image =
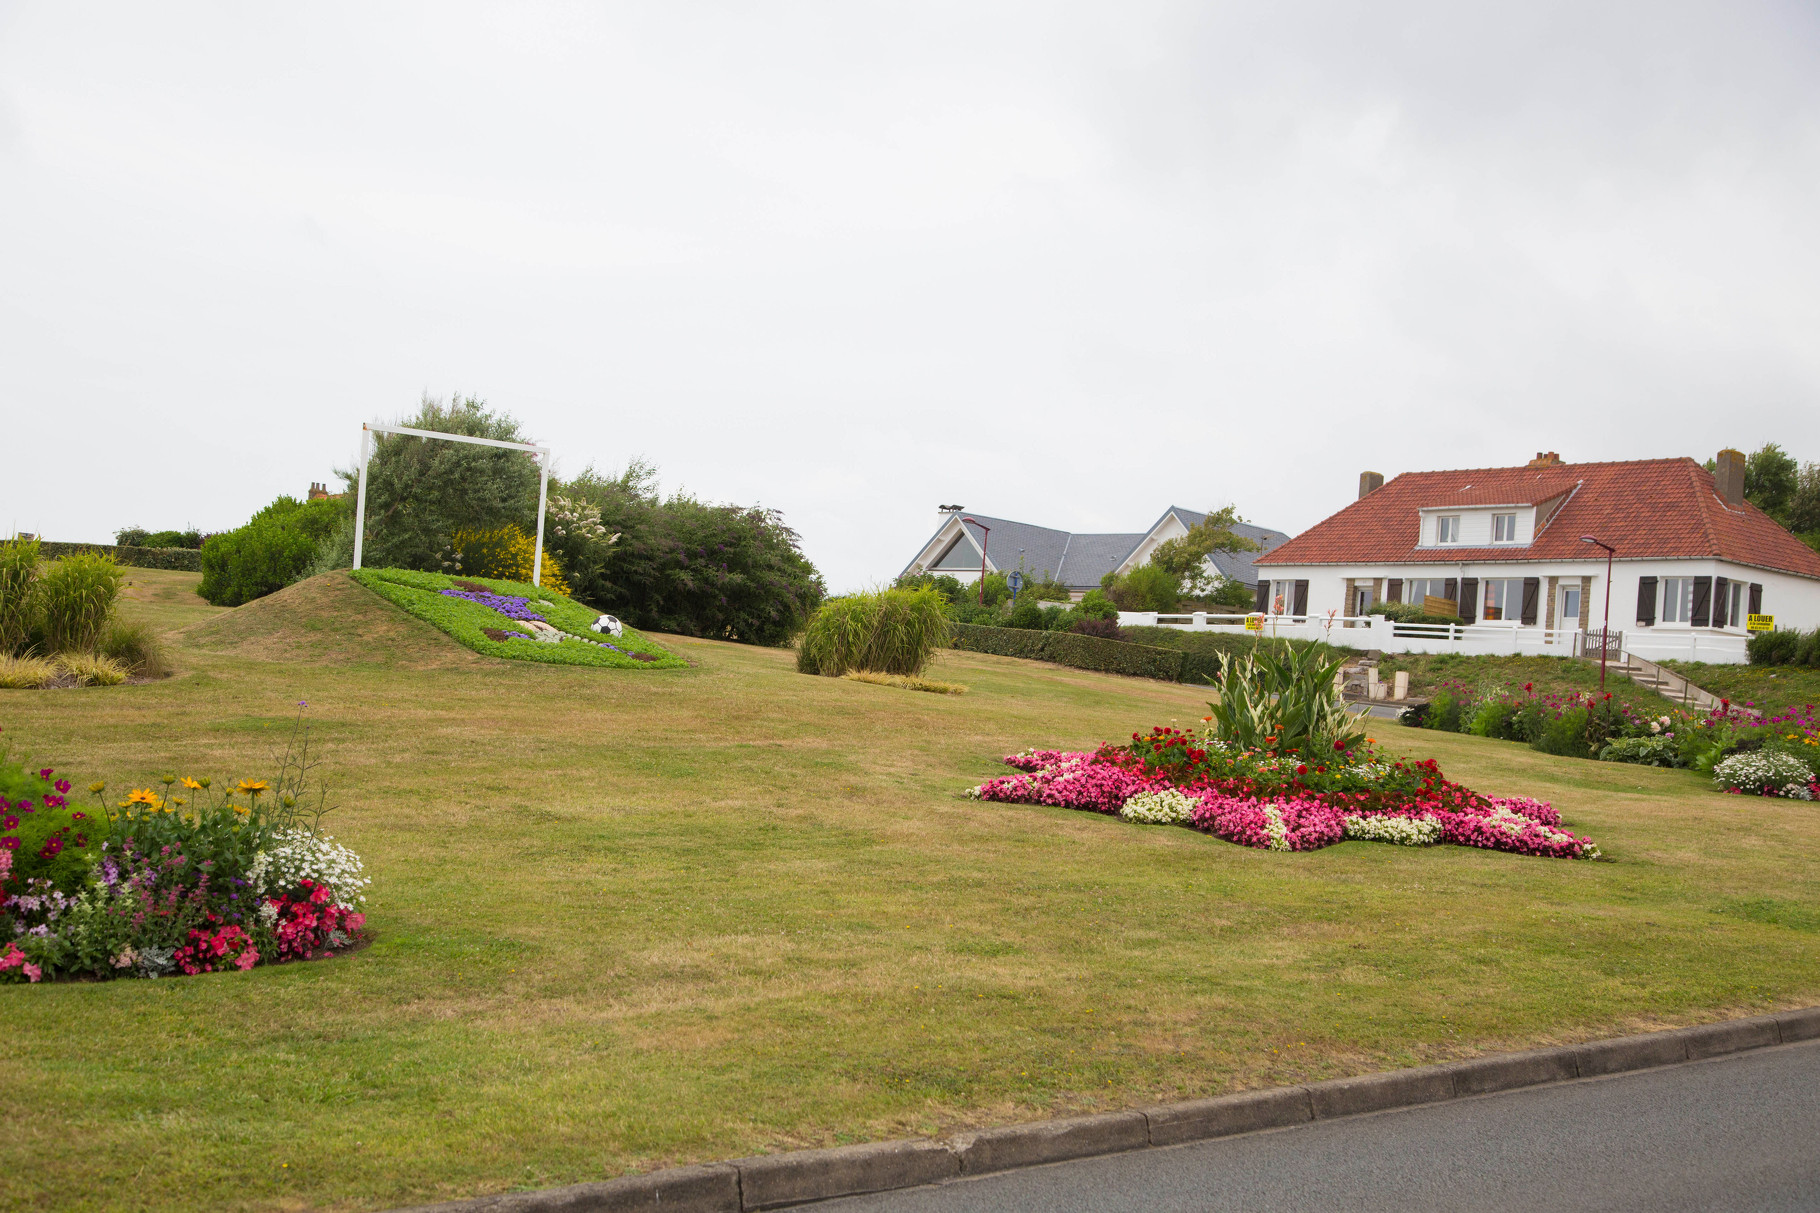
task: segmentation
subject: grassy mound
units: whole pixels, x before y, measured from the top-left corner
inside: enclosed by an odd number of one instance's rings
[[[363,569],[352,573],[352,579],[408,613],[449,635],[466,648],[488,656],[553,664],[632,669],[679,668],[688,664],[628,627],[621,637],[595,635],[588,630],[599,613],[561,595],[526,583],[484,578],[452,578],[446,575],[394,569]],[[488,605],[444,592],[479,586],[496,595],[525,600],[538,619],[572,638],[550,644],[516,632],[530,632],[532,627]]]
[[[209,608],[213,617],[180,629],[175,636],[182,647],[267,661],[337,665],[364,664],[422,669],[474,664],[477,658],[431,626],[392,610],[356,585],[346,572],[331,572],[312,577],[234,609]]]

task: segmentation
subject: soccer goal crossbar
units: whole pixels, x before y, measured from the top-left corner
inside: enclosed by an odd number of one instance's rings
[[[352,567],[359,570],[362,566],[368,464],[376,434],[399,435],[488,446],[527,452],[537,458],[540,466],[540,486],[535,541],[532,585],[541,586],[541,565],[551,447],[490,439],[397,426],[363,424],[359,464],[355,531]]]

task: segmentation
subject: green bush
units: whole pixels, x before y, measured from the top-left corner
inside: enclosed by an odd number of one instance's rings
[[[1640,736],[1615,739],[1601,749],[1598,756],[1601,761],[1619,762],[1660,767],[1676,767],[1681,765],[1677,739],[1666,736]]]
[[[124,577],[123,569],[111,558],[97,553],[83,553],[54,560],[42,575],[36,591],[47,650],[53,653],[93,652],[114,611]]]
[[[37,585],[39,576],[40,544],[29,540],[0,541],[0,656],[12,655],[22,650],[35,625],[37,606]]]
[[[1027,600],[1020,602],[1011,612],[1004,625],[1013,628],[1037,630],[1046,630],[1046,622],[1042,608],[1034,601]]]
[[[1144,564],[1121,576],[1108,575],[1102,586],[1106,596],[1121,609],[1134,612],[1149,611],[1167,613],[1176,611],[1181,594],[1181,578],[1156,564]]]
[[[1042,655],[1044,659],[1075,668],[1176,682],[1181,681],[1182,652],[1067,632],[1051,632],[1046,634]]]
[[[1512,725],[1517,715],[1519,705],[1499,698],[1493,698],[1481,703],[1473,712],[1465,731],[1477,736],[1495,739],[1512,739]]]
[[[937,649],[948,643],[950,627],[941,595],[933,589],[909,590],[893,589],[829,599],[811,616],[798,645],[798,671],[835,677],[856,670],[913,677],[921,674]]]
[[[119,663],[135,676],[153,678],[162,677],[170,672],[163,644],[150,624],[138,621],[125,621],[117,618],[112,620],[102,634],[98,644],[98,653]]]
[[[1796,629],[1754,634],[1747,643],[1748,662],[1755,665],[1820,666],[1820,628],[1807,633]]]
[[[1095,589],[1087,592],[1076,608],[1083,616],[1100,619],[1116,620],[1119,613],[1117,605],[1101,590]]]
[[[952,624],[955,637],[954,646],[964,650],[1004,656],[1032,659],[1041,659],[1048,633],[965,623]]]
[[[1467,703],[1446,688],[1435,692],[1428,702],[1425,714],[1422,719],[1422,727],[1440,731],[1461,732],[1463,723],[1470,718],[1466,716]]]
[[[1589,712],[1585,707],[1572,707],[1551,715],[1536,738],[1530,743],[1533,748],[1545,753],[1581,758],[1585,758],[1598,753],[1604,746],[1589,744],[1588,737]]]
[[[116,545],[133,547],[200,550],[205,537],[194,527],[184,531],[168,530],[150,533],[139,527],[127,527],[116,532]]]
[[[237,606],[272,593],[301,578],[313,563],[319,544],[335,532],[344,507],[340,500],[322,499],[307,504],[283,495],[240,528],[211,536],[201,551],[202,579],[196,592],[217,606]]]

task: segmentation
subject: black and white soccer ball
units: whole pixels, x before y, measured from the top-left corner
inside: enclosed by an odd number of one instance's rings
[[[603,614],[590,626],[590,630],[596,633],[605,633],[620,638],[623,634],[623,626],[617,618],[611,615]]]

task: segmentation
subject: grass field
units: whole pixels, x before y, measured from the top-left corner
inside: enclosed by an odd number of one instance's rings
[[[1567,657],[1491,656],[1456,654],[1391,654],[1380,663],[1380,679],[1390,681],[1399,670],[1409,672],[1411,696],[1427,697],[1445,684],[1460,684],[1470,689],[1485,683],[1516,689],[1532,684],[1538,694],[1593,693],[1600,689],[1599,664]],[[1645,714],[1666,710],[1671,703],[1656,692],[1608,671],[1605,690]]]
[[[929,676],[970,688],[956,697],[795,674],[792,653],[661,636],[693,665],[658,676],[485,659],[335,575],[226,613],[189,594],[195,575],[136,571],[131,610],[170,629],[178,677],[148,686],[0,694],[5,737],[79,779],[139,784],[163,772],[256,775],[269,745],[304,699],[341,791],[331,830],[367,859],[373,946],[336,960],[182,979],[0,988],[9,1046],[1,1054],[0,1204],[13,1209],[367,1209],[606,1177],[667,1164],[1116,1108],[1820,1001],[1820,805],[1717,796],[1697,774],[1548,757],[1514,744],[1386,726],[1384,741],[1481,790],[1551,799],[1617,862],[1577,864],[1475,850],[1348,843],[1305,855],[1248,851],[1195,833],[1064,811],[974,803],[959,794],[1027,744],[1079,746],[1203,714],[1200,690],[972,654],[944,653]]]
[[[1668,666],[1702,688],[1739,704],[1749,704],[1772,715],[1810,707],[1820,707],[1820,669],[1783,666],[1714,665],[1702,663],[1668,662]]]

